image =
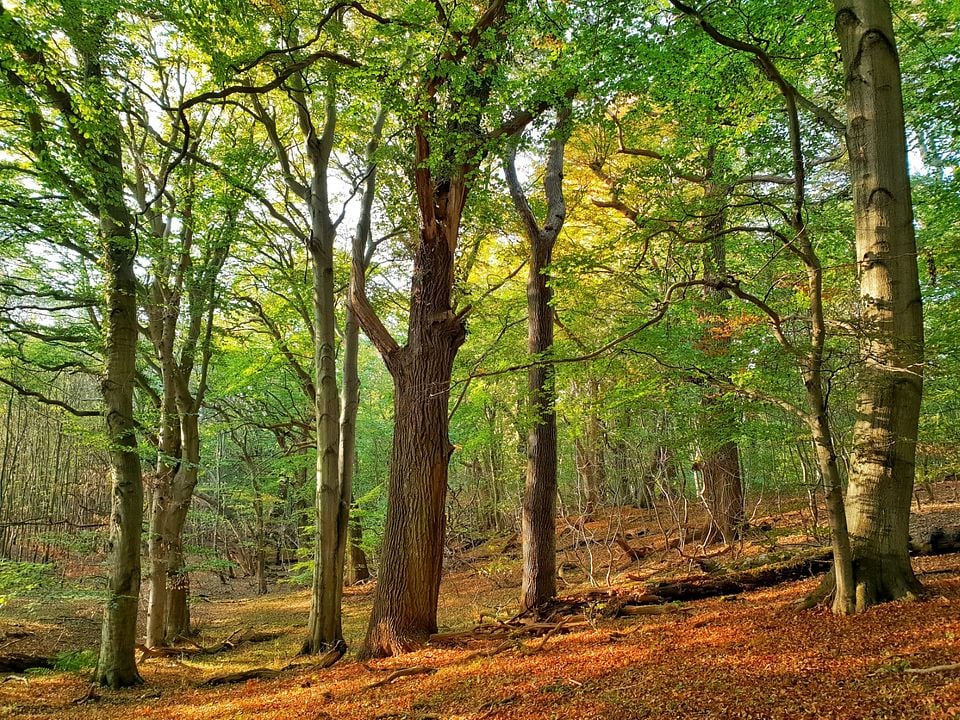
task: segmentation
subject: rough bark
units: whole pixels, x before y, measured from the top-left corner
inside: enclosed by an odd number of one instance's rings
[[[424,642],[437,631],[436,616],[445,533],[445,509],[448,463],[453,448],[448,439],[447,410],[450,378],[455,354],[464,338],[463,323],[453,316],[436,321],[427,320],[433,301],[411,315],[411,343],[391,362],[395,394],[394,413],[402,421],[395,423],[388,494],[388,504],[380,569],[374,603],[365,643],[365,654],[376,656],[403,653]],[[429,245],[418,254],[421,297],[442,300],[444,280],[433,275],[437,269],[442,273],[451,266],[452,259],[443,242],[438,253],[429,253]]]
[[[740,536],[744,521],[744,509],[743,486],[740,467],[739,448],[735,441],[728,440],[710,450],[702,460],[701,469],[703,481],[703,500],[710,514],[710,528],[707,534],[727,543],[735,542]]]
[[[527,462],[522,511],[522,545],[523,567],[520,602],[521,612],[540,605],[556,596],[556,529],[557,453],[556,395],[553,365],[549,363],[554,341],[553,293],[549,280],[553,249],[566,215],[562,181],[567,111],[558,113],[558,126],[549,145],[544,182],[547,211],[542,227],[535,217],[517,177],[515,167],[515,152],[511,153],[504,165],[505,175],[513,202],[521,221],[529,246],[527,292],[528,352],[536,361],[528,371],[528,405],[533,419],[527,435]]]
[[[465,310],[457,314],[452,301],[455,259],[466,198],[490,140],[515,133],[532,119],[531,113],[521,113],[490,133],[483,133],[481,111],[489,100],[490,84],[484,79],[497,53],[478,51],[478,45],[500,41],[495,30],[508,15],[505,1],[495,0],[479,15],[472,28],[443,50],[444,61],[422,81],[420,110],[414,124],[414,182],[420,222],[419,239],[415,248],[406,346],[400,347],[371,307],[359,282],[351,286],[352,302],[362,327],[378,350],[394,380],[394,433],[383,553],[374,603],[362,655],[379,656],[400,652],[426,641],[436,629],[436,614],[444,540],[448,462],[453,449],[448,437],[448,403],[453,360],[465,337]],[[448,68],[469,62],[474,70],[459,99],[447,98]],[[447,151],[432,154],[430,136],[437,131],[442,133]],[[452,116],[440,103],[456,102],[460,110]],[[437,117],[448,117],[444,127],[436,127]]]
[[[915,473],[916,444],[923,375],[923,325],[905,134],[899,61],[894,38],[890,7],[887,0],[835,0],[836,20],[835,29],[840,42],[844,71],[849,165],[853,187],[861,321],[863,329],[862,364],[858,381],[857,417],[853,434],[854,454],[845,506],[853,555],[856,605],[858,611],[882,601],[913,596],[921,589],[909,562],[908,520]]]

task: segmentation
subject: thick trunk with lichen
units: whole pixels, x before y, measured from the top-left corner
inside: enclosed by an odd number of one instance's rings
[[[887,600],[913,596],[921,589],[910,564],[908,530],[923,374],[923,326],[905,135],[900,67],[894,39],[890,6],[888,0],[835,0],[836,32],[840,42],[844,68],[847,121],[847,144],[853,190],[863,337],[856,420],[853,439],[854,453],[846,502],[854,569],[857,610]]]

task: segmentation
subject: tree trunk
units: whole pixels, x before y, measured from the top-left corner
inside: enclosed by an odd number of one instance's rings
[[[337,385],[335,331],[336,326],[334,292],[333,243],[334,230],[325,215],[319,222],[324,224],[323,240],[312,236],[310,252],[314,278],[314,319],[316,376],[317,488],[316,498],[317,532],[314,560],[313,590],[307,637],[302,648],[304,653],[319,653],[342,639],[341,603],[346,539],[346,522],[349,511],[349,495],[343,499],[340,486],[341,478],[339,464],[340,442],[340,397]]]
[[[360,324],[353,303],[353,293],[348,293],[346,306],[344,332],[343,388],[340,423],[340,445],[339,458],[341,499],[348,502],[344,524],[349,526],[349,559],[347,583],[354,584],[370,577],[366,556],[362,548],[362,527],[358,518],[350,518],[349,513],[354,504],[353,487],[357,463],[356,439],[360,394],[359,361],[359,340]],[[372,212],[376,186],[376,172],[375,155],[380,143],[388,109],[385,105],[380,108],[374,122],[371,137],[365,149],[365,160],[368,170],[361,198],[361,209],[352,243],[351,284],[363,282],[370,262],[373,248],[371,241]]]
[[[744,521],[744,492],[738,444],[730,437],[736,421],[731,412],[722,407],[722,400],[707,392],[701,399],[700,426],[703,444],[707,447],[701,462],[703,485],[703,500],[710,514],[710,526],[708,533],[729,544],[739,539]],[[704,234],[711,240],[703,246],[704,277],[708,279],[722,278],[727,275],[725,225],[729,188],[718,184],[709,177],[704,183],[704,200],[706,204]],[[726,319],[725,301],[730,297],[726,290],[705,286],[704,290],[706,330],[701,341],[702,350],[708,355],[721,357],[728,354],[732,335],[724,326]],[[717,150],[712,146],[708,152],[708,174],[713,175]]]
[[[182,530],[186,515],[185,511],[173,520],[180,528],[170,535],[175,539],[170,548],[170,558],[167,578],[168,592],[167,612],[165,620],[165,638],[168,645],[180,638],[192,635],[189,601],[190,593],[190,579],[186,568],[182,542]]]
[[[152,475],[149,502],[150,515],[148,535],[149,589],[147,612],[146,643],[147,648],[161,647],[167,644],[166,627],[168,604],[168,580],[171,558],[174,478],[179,469],[175,466],[182,458],[181,428],[176,403],[175,377],[177,372],[174,359],[171,321],[159,289],[159,283],[152,286],[152,301],[148,311],[150,332],[160,360],[163,389],[161,400],[161,429],[156,472]]]
[[[706,452],[701,464],[703,483],[703,500],[710,514],[710,535],[717,535],[725,544],[735,542],[740,536],[744,520],[744,503],[738,444],[731,439]]]
[[[556,539],[557,437],[555,375],[554,367],[548,362],[534,364],[528,371],[528,400],[534,420],[527,436],[527,467],[522,510],[522,544],[523,566],[520,605],[521,611],[540,605],[556,596]],[[528,351],[531,357],[548,360],[553,348],[554,336],[552,298],[549,270],[555,238],[537,236],[530,248],[530,261],[527,285],[528,327]]]
[[[883,601],[916,595],[921,588],[909,561],[908,523],[914,480],[916,445],[923,376],[923,325],[904,124],[900,67],[894,39],[890,7],[887,0],[835,0],[836,28],[844,64],[848,152],[853,189],[862,323],[866,334],[862,342],[863,362],[858,385],[857,417],[854,428],[854,453],[846,503],[856,587],[857,611]]]
[[[348,566],[347,584],[353,585],[370,578],[370,574],[367,557],[362,546],[362,526],[358,517],[351,517],[350,524],[349,562]]]
[[[129,223],[117,223],[112,217],[130,218],[125,208],[120,206],[101,216],[101,231],[106,242],[107,305],[104,317],[106,370],[101,386],[105,406],[106,426],[110,447],[112,498],[110,522],[110,574],[103,620],[100,652],[95,677],[98,683],[116,688],[142,683],[135,661],[136,630],[141,574],[140,549],[143,508],[143,490],[140,461],[137,448],[133,407],[133,391],[138,330],[135,274],[133,268],[135,253]],[[118,176],[116,200],[122,202],[122,182]],[[114,149],[119,166],[120,150],[118,140]]]
[[[464,174],[434,184],[427,163],[430,148],[422,129],[418,126],[416,186],[422,226],[414,258],[407,345],[399,347],[367,303],[359,275],[351,289],[358,318],[380,352],[394,380],[394,431],[382,556],[374,603],[362,652],[367,658],[401,653],[427,640],[437,630],[436,616],[445,534],[445,506],[449,459],[453,451],[448,435],[448,404],[453,362],[467,332],[462,318],[453,313],[452,300],[455,252],[467,189]]]
[[[411,334],[420,341],[404,348],[393,363],[395,421],[383,548],[374,604],[365,641],[364,655],[372,657],[403,653],[424,642],[437,631],[436,616],[445,534],[445,506],[449,458],[454,450],[448,439],[448,409],[449,387],[454,357],[464,338],[464,325],[452,315],[438,318],[423,308],[411,314]],[[425,247],[418,255],[417,267],[422,277],[422,297],[432,295],[425,286],[449,269],[452,258],[443,246],[437,260],[446,260],[447,268],[439,263],[431,268]]]
[[[557,444],[555,369],[550,361],[554,342],[553,290],[549,283],[553,249],[565,218],[566,210],[562,188],[562,178],[566,133],[565,124],[569,114],[569,107],[558,111],[555,135],[550,143],[544,178],[544,189],[548,207],[544,224],[540,226],[519,183],[515,168],[515,149],[504,164],[504,172],[513,202],[522,223],[529,246],[529,260],[527,286],[528,353],[536,361],[528,371],[528,404],[534,421],[527,434],[527,465],[522,512],[522,545],[523,567],[520,603],[521,611],[544,604],[556,596],[556,534]]]
[[[601,501],[604,490],[606,471],[604,455],[603,427],[600,415],[600,384],[597,378],[589,378],[586,384],[586,393],[579,393],[588,414],[584,426],[583,435],[575,440],[575,448],[576,464],[583,497],[584,519],[592,519]]]
[[[436,629],[436,613],[443,554],[448,463],[453,449],[448,437],[448,404],[453,361],[466,336],[464,311],[457,315],[453,306],[454,267],[464,209],[471,183],[488,148],[484,145],[481,112],[490,96],[490,85],[482,77],[489,52],[473,52],[481,44],[500,41],[494,29],[506,18],[506,2],[495,0],[479,15],[473,28],[459,39],[453,56],[470,57],[474,67],[460,111],[437,127],[437,119],[442,116],[439,95],[446,95],[450,78],[445,74],[457,61],[449,62],[426,74],[414,132],[414,180],[421,234],[414,255],[406,345],[401,348],[371,307],[357,275],[351,285],[351,301],[361,325],[381,355],[394,380],[394,432],[383,554],[373,607],[362,654],[371,657],[400,652],[428,639]],[[446,150],[432,154],[429,133],[442,131]],[[508,127],[523,126],[529,121],[526,115]]]

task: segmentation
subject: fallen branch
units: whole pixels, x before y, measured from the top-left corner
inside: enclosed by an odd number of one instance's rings
[[[624,537],[617,537],[615,540],[615,544],[629,557],[636,561],[642,560],[652,552],[652,548],[645,546],[639,548],[635,548],[628,543]]]
[[[281,670],[262,667],[243,671],[215,676],[202,683],[203,686],[212,687],[227,684],[233,684],[246,681],[252,679],[275,679],[281,674]]]
[[[564,618],[553,628],[543,635],[542,639],[538,645],[531,649],[521,648],[521,652],[528,655],[537,653],[543,649],[550,638],[554,636],[560,629],[564,627],[569,618]]]
[[[416,666],[407,668],[401,668],[393,671],[384,678],[365,687],[364,689],[368,690],[387,685],[402,677],[424,674],[431,674],[437,671],[437,668],[426,666]]]
[[[946,672],[960,671],[960,663],[949,664],[929,667],[925,668],[908,668],[904,670],[904,673],[915,674],[924,674]]]

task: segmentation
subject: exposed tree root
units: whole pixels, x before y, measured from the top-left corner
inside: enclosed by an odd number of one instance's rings
[[[313,661],[305,662],[292,662],[278,669],[262,667],[239,672],[215,676],[203,682],[200,686],[213,686],[243,682],[252,679],[275,679],[285,672],[306,669],[317,670],[326,669],[332,666],[344,656],[346,649],[346,644],[339,643],[326,653]]]
[[[416,666],[407,668],[401,668],[393,671],[384,678],[365,687],[364,689],[368,690],[387,685],[402,677],[424,674],[431,674],[437,671],[437,668],[426,666]]]
[[[85,694],[71,701],[72,704],[79,705],[89,702],[94,702],[102,698],[101,697],[97,690],[98,690],[97,683],[92,683],[89,687]]]
[[[137,644],[136,649],[141,653],[138,660],[139,664],[150,658],[164,658],[203,654],[215,654],[235,649],[245,643],[253,643],[264,642],[275,639],[283,635],[283,632],[264,632],[248,628],[235,631],[223,641],[211,646],[204,646],[189,638],[183,638],[189,647],[167,647],[149,648],[142,644]]]

